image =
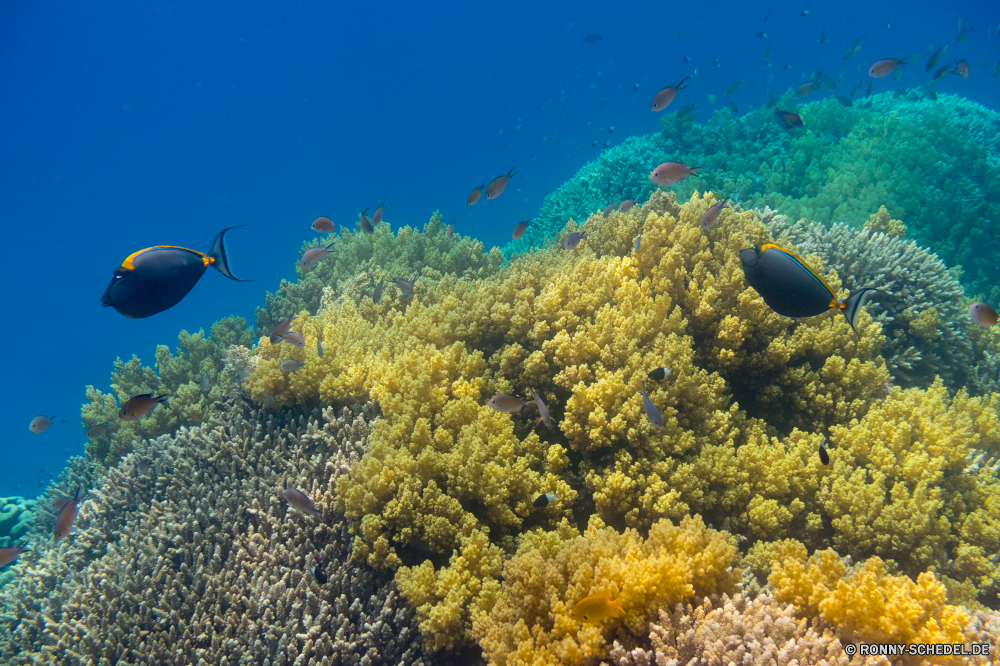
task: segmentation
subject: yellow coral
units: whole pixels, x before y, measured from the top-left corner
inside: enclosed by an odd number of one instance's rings
[[[868,220],[864,225],[865,229],[869,229],[873,232],[883,233],[889,236],[898,237],[905,236],[907,232],[906,225],[901,221],[892,219],[885,206],[883,205],[876,214],[871,215]]]

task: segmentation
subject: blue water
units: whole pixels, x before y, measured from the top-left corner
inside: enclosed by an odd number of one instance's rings
[[[740,3],[587,2],[417,3],[239,2],[42,2],[0,4],[0,217],[4,251],[0,269],[6,338],[2,379],[0,495],[37,491],[38,469],[57,471],[67,455],[84,450],[79,414],[86,383],[107,390],[113,360],[137,354],[151,366],[156,344],[175,345],[179,329],[194,331],[232,313],[253,320],[253,309],[293,271],[298,250],[318,214],[352,225],[359,211],[387,199],[384,219],[393,226],[422,226],[435,210],[489,247],[505,243],[514,224],[537,214],[543,198],[599,153],[604,144],[656,131],[659,115],[650,112],[651,95],[700,69],[674,107],[697,101],[697,121],[708,120],[709,98],[741,79],[749,81],[732,96],[742,115],[771,88],[776,97],[821,65],[832,79],[845,71],[844,95],[877,58],[907,56],[950,41],[947,57],[969,59],[971,77],[946,76],[937,87],[1000,110],[1000,79],[992,79],[992,64],[1000,55],[1000,38],[986,34],[1000,22],[998,3],[848,3],[768,3],[747,11]],[[154,244],[182,245],[205,251],[220,228],[249,221],[255,224],[228,234],[233,271],[254,283],[236,284],[211,270],[177,307],[145,320],[129,320],[98,303],[114,269],[127,254]],[[501,197],[469,207],[465,202],[470,190],[513,166],[517,174]],[[873,92],[925,84],[924,58],[896,81],[875,80]],[[58,417],[47,433],[31,434],[27,425],[39,413]],[[959,11],[975,30],[964,44],[955,44]],[[845,62],[844,55],[859,36],[867,34],[860,56]],[[762,54],[770,42],[774,67],[767,68]],[[587,33],[600,33],[604,41],[584,42]],[[829,41],[818,43],[825,25]]]

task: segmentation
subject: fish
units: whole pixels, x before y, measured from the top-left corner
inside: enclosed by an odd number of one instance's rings
[[[737,107],[735,103],[731,100],[727,100],[727,103],[728,107],[733,115],[735,117],[738,113]]]
[[[29,551],[29,547],[4,547],[0,549],[0,568],[5,567],[15,562],[19,555]]]
[[[766,33],[762,31],[757,33],[757,37],[762,39],[768,37],[767,33]]]
[[[858,39],[847,53],[844,58],[845,61],[849,59],[860,52],[865,36]]]
[[[824,443],[820,443],[818,451],[820,459],[823,465],[828,465],[830,460],[828,453],[823,444]]]
[[[794,128],[803,127],[804,124],[799,114],[788,111],[783,111],[776,107],[774,114],[771,116],[777,118],[784,124],[786,128]]]
[[[712,94],[706,94],[709,99],[710,103],[714,105],[718,103],[718,99],[716,95]]]
[[[53,422],[55,416],[51,417],[41,416],[36,416],[29,425],[29,430],[33,433],[38,434],[48,429]]]
[[[571,232],[565,237],[563,244],[563,248],[569,250],[576,249],[581,241],[585,236],[585,232]]]
[[[612,600],[610,592],[605,592],[591,595],[586,597],[574,605],[571,611],[571,616],[579,622],[599,623],[608,618],[617,618],[624,614],[621,598]]]
[[[770,10],[767,10],[765,15],[763,19],[763,22],[765,22],[770,18],[771,14]]]
[[[700,225],[702,230],[706,231],[714,226],[720,213],[726,206],[730,199],[727,197],[722,201],[717,203],[708,208],[704,214]]]
[[[647,375],[648,378],[655,381],[662,381],[671,374],[671,369],[662,367],[661,368],[657,368],[649,372]]]
[[[637,236],[634,242],[634,249],[635,251],[639,251],[641,242],[641,235]]]
[[[358,225],[362,230],[366,234],[374,234],[374,229],[369,219],[367,218],[366,213],[371,207],[365,209],[361,212],[359,216]]]
[[[411,298],[414,294],[414,290],[415,280],[407,280],[399,278],[394,278],[392,281],[399,287],[405,299]]]
[[[633,92],[638,90],[640,86],[637,82],[635,85],[634,83],[633,89],[632,87]]]
[[[955,67],[948,71],[953,74],[960,75],[964,78],[968,78],[969,74],[969,65],[967,61],[962,59],[956,63]]]
[[[635,199],[625,199],[619,204],[618,211],[623,213],[628,211],[635,203]]]
[[[272,344],[276,344],[280,342],[284,336],[289,332],[292,322],[295,318],[294,315],[280,321],[274,327],[270,335],[269,340]]]
[[[604,208],[603,212],[603,216],[605,219],[608,218],[613,211],[614,209],[614,203],[610,203]]]
[[[67,537],[71,532],[79,511],[80,487],[78,487],[73,498],[68,498],[64,505],[59,510],[54,523],[53,530],[54,541],[58,542]]]
[[[771,51],[772,45],[768,44],[763,55],[764,60],[765,59],[769,58]]]
[[[381,300],[383,289],[384,278],[382,278],[375,288],[373,294],[373,302],[377,304]]]
[[[595,33],[591,33],[582,38],[584,42],[591,43],[595,43],[598,41],[603,41],[603,37],[600,35]]]
[[[558,499],[557,495],[553,493],[545,493],[536,498],[533,502],[533,506],[537,508],[541,508],[545,507]]]
[[[873,81],[869,81],[867,88],[866,87],[865,97],[870,97],[871,94],[872,82]]]
[[[486,185],[485,180],[484,183],[473,190],[468,197],[467,202],[469,206],[473,205],[479,201],[482,192]]]
[[[134,465],[134,470],[137,476],[142,476],[146,475],[152,466],[152,461],[147,459],[141,459]]]
[[[846,72],[841,72],[839,76],[838,75],[837,83],[843,83],[844,80],[846,75]]]
[[[321,569],[314,565],[309,567],[309,571],[320,585],[326,584],[327,580],[328,580],[326,575]]]
[[[791,69],[791,65],[787,64],[783,66],[783,69],[787,71]]]
[[[179,303],[198,281],[210,265],[226,277],[234,281],[247,282],[234,276],[230,269],[224,239],[226,231],[247,225],[236,225],[222,230],[216,237],[207,254],[181,247],[167,246],[155,246],[130,254],[114,272],[110,284],[100,300],[104,307],[112,307],[122,315],[135,319],[148,317],[168,309]]]
[[[521,398],[510,394],[497,394],[489,400],[488,405],[497,412],[506,413],[518,412],[525,404],[525,401]]]
[[[282,341],[290,344],[298,348],[303,348],[305,345],[304,337],[300,334],[294,331],[290,331],[282,337]]]
[[[656,112],[664,110],[674,99],[678,91],[688,87],[682,84],[690,77],[686,77],[677,84],[663,88],[654,95],[651,105],[651,111]]]
[[[659,185],[665,186],[678,182],[689,176],[698,176],[698,170],[704,167],[698,166],[690,167],[684,163],[676,162],[665,162],[656,167],[652,172],[650,176],[650,180]]]
[[[283,491],[282,495],[291,507],[299,512],[309,516],[316,516],[318,512],[310,498],[306,494],[299,490],[294,488],[288,488]]]
[[[332,249],[335,243],[332,243],[325,247],[315,247],[308,250],[303,254],[300,261],[300,265],[302,269],[307,269],[316,266],[328,253],[332,252]]]
[[[453,238],[454,234],[454,222],[448,225],[446,231],[446,237],[449,239]]]
[[[690,56],[684,56],[683,58],[683,62],[687,63],[691,60]]]
[[[779,315],[797,319],[813,317],[824,313],[831,309],[838,309],[843,312],[856,336],[860,337],[855,327],[857,314],[870,292],[885,293],[878,289],[867,287],[860,288],[844,299],[839,299],[836,294],[822,278],[800,258],[774,244],[765,244],[740,251],[740,259],[747,282],[760,294],[766,304]]]
[[[970,316],[975,323],[983,327],[989,328],[998,324],[998,314],[993,308],[986,304],[977,302],[972,304],[969,310]]]
[[[86,431],[86,436],[89,438],[93,438],[105,435],[108,431],[110,426],[108,423],[101,423],[93,426]]]
[[[823,45],[827,42],[827,31],[825,25],[824,27],[821,34],[820,40],[820,44]]]
[[[889,58],[878,61],[871,66],[868,73],[871,78],[881,78],[893,73],[898,67],[907,64],[908,57],[902,58]]]
[[[956,43],[963,43],[967,39],[969,34],[975,29],[970,27],[971,28],[966,29],[962,20],[960,16],[959,21],[959,26],[960,32],[956,39]]]
[[[643,397],[643,403],[647,418],[653,427],[659,430],[663,429],[665,425],[662,415],[658,409],[649,398],[645,388],[645,384],[643,379],[641,396]]]
[[[803,10],[801,14],[800,13],[800,17],[806,17],[810,14],[809,10]]]
[[[928,85],[923,89],[926,98],[932,101],[937,101],[937,93]]]
[[[382,203],[377,208],[371,219],[371,224],[373,227],[378,225],[381,221],[384,208],[385,198]]]
[[[317,356],[320,358],[324,357],[323,356],[323,350],[321,342],[321,340],[317,337]]]
[[[839,103],[846,107],[853,107],[853,101],[848,97],[842,96],[838,96],[837,99]]]
[[[952,64],[950,62],[937,70],[933,76],[933,80],[938,80],[942,78],[946,74]]]
[[[294,372],[304,367],[304,363],[300,361],[293,359],[287,359],[279,365],[280,369],[286,372]]]
[[[726,95],[731,95],[735,93],[738,89],[745,81],[741,79],[740,80],[732,84],[728,87],[726,91]]]
[[[511,236],[513,240],[518,240],[522,238],[531,220],[527,220],[519,223],[515,226],[512,232]],[[607,212],[604,216],[607,217]]]
[[[201,387],[204,392],[209,392],[211,388],[210,382],[207,376],[202,377]]]
[[[830,90],[835,90],[838,83],[829,77],[822,76],[819,81],[820,84]]]
[[[996,79],[996,78],[1000,78],[1000,59],[998,59],[995,65],[993,73],[993,78]]]
[[[943,46],[936,51],[929,59],[925,67],[925,72],[930,72],[935,66],[940,58],[944,54],[947,47]]]
[[[485,192],[485,197],[487,200],[494,199],[502,193],[506,187],[510,178],[511,178],[517,174],[513,172],[513,166],[507,174],[498,176],[489,183]]]
[[[685,106],[678,110],[677,115],[677,120],[684,120],[692,116],[692,112],[696,107],[696,102],[692,102],[691,104]]]
[[[809,93],[818,88],[819,84],[813,81],[809,81],[798,86],[796,90],[796,97],[802,97]]]
[[[326,233],[336,233],[336,224],[328,217],[322,216],[315,219],[311,226],[314,231]]]
[[[540,415],[539,421],[543,423],[547,427],[552,427],[554,422],[550,415],[548,410],[540,395],[536,392],[532,391],[532,397],[539,411]]]
[[[151,393],[134,396],[123,403],[118,413],[120,418],[125,421],[136,421],[146,416],[153,411],[157,405],[167,403],[169,397],[165,395],[155,396]]]

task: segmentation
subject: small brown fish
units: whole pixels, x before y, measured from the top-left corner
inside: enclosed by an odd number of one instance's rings
[[[103,423],[101,424],[95,425],[90,428],[86,431],[86,436],[89,438],[93,438],[105,435],[108,431],[110,427],[108,423]]]
[[[740,80],[732,84],[727,88],[726,95],[730,95],[734,94],[745,81],[741,78]]]
[[[152,466],[152,461],[147,459],[141,459],[135,464],[134,469],[136,476],[144,476],[148,473]]]
[[[382,204],[379,205],[373,215],[371,220],[371,224],[373,227],[378,225],[381,221],[384,208],[385,200],[383,200]]]
[[[283,491],[282,495],[292,508],[308,516],[316,516],[318,512],[310,498],[303,492],[294,488],[288,488]]]
[[[604,208],[603,212],[603,216],[605,219],[608,218],[613,211],[614,209],[614,203],[610,203]]]
[[[383,277],[376,286],[374,290],[373,297],[373,302],[377,304],[381,300],[383,289],[384,278]]]
[[[454,222],[447,226],[446,235],[447,239],[452,239],[454,235],[454,229],[455,227]]]
[[[467,200],[468,205],[473,205],[479,201],[482,192],[486,185],[485,180],[482,185],[474,189],[470,194]]]
[[[619,617],[625,615],[620,598],[612,600],[610,592],[605,592],[588,596],[575,604],[571,611],[571,616],[579,622],[599,623],[606,619]]]
[[[631,199],[627,199],[622,201],[618,208],[618,211],[624,213],[628,211],[635,204],[635,200]]]
[[[49,428],[55,417],[37,416],[31,421],[29,428],[30,431],[37,434],[43,432]]]
[[[933,80],[938,80],[942,78],[948,71],[951,65],[950,61],[949,63],[937,70],[933,76]]]
[[[690,167],[684,163],[676,162],[665,162],[656,167],[652,172],[650,178],[655,183],[663,186],[672,184],[684,179],[688,176],[698,176],[697,170],[703,168],[699,166]]]
[[[53,531],[54,541],[58,542],[67,537],[72,530],[79,511],[80,488],[78,487],[73,498],[69,498],[59,511],[54,523]]]
[[[803,127],[804,124],[799,114],[788,111],[783,111],[778,108],[777,107],[771,117],[776,117],[784,124],[786,128],[792,128]]]
[[[909,57],[902,58],[890,58],[881,60],[873,64],[869,70],[869,76],[873,78],[881,78],[893,73],[898,66],[905,65]]]
[[[332,243],[325,247],[315,247],[308,250],[302,255],[300,262],[301,268],[306,269],[316,266],[328,253],[332,252],[332,249],[335,243]]]
[[[371,207],[365,209],[360,213],[359,218],[358,224],[365,234],[374,234],[374,229],[369,219],[367,218],[366,213]]]
[[[651,111],[656,112],[664,110],[674,99],[678,91],[689,86],[682,85],[689,78],[686,77],[677,84],[663,88],[655,94],[651,104]]]
[[[537,392],[532,391],[532,396],[540,414],[539,422],[543,422],[546,427],[552,427],[553,421],[546,406],[541,397]]]
[[[581,241],[585,236],[585,232],[572,232],[567,235],[563,243],[563,248],[569,250],[576,249]]]
[[[809,93],[818,88],[821,84],[811,81],[803,84],[799,86],[796,90],[796,97],[802,97]]]
[[[513,166],[506,175],[498,176],[491,181],[487,187],[485,193],[485,197],[487,200],[494,199],[502,193],[506,187],[510,178],[511,178],[517,174],[513,172]]]
[[[304,337],[300,334],[294,331],[290,331],[282,337],[282,341],[290,344],[298,348],[303,348],[305,345]]]
[[[940,48],[928,59],[928,63],[925,67],[925,71],[930,72],[934,68],[941,56],[945,54],[947,46],[945,46]]]
[[[159,404],[167,402],[168,398],[166,395],[155,396],[151,393],[134,396],[124,403],[119,411],[119,416],[122,420],[129,421],[136,421],[146,416]]]
[[[661,430],[665,428],[665,422],[662,415],[658,409],[649,398],[645,388],[644,380],[643,379],[641,396],[642,395],[644,407],[647,417],[647,418],[654,428]]]
[[[0,549],[0,568],[5,567],[15,562],[19,555],[30,550],[26,547],[5,547]]]
[[[295,319],[295,315],[281,321],[273,327],[270,337],[270,344],[278,344],[284,335],[288,333],[293,320]]]
[[[412,298],[414,294],[414,290],[415,280],[407,280],[399,278],[394,278],[392,281],[399,287],[405,299]]]
[[[711,206],[704,214],[700,225],[702,230],[706,231],[714,226],[721,212],[726,206],[730,199],[727,196],[724,200]]]
[[[525,405],[525,401],[521,398],[510,394],[498,394],[489,400],[488,405],[496,411],[503,413],[510,413],[519,411]]]
[[[967,61],[962,59],[957,62],[955,67],[948,71],[953,74],[960,75],[964,78],[968,78],[969,74],[969,65]]]
[[[514,228],[512,234],[512,240],[518,240],[522,238],[529,224],[530,220],[526,220],[517,224]]]
[[[315,231],[323,233],[334,233],[336,230],[336,224],[328,217],[322,216],[319,217],[312,223],[311,228]]]
[[[300,361],[293,359],[287,359],[279,365],[280,369],[286,372],[294,372],[304,367],[304,363]]]
[[[987,328],[996,326],[998,322],[998,314],[993,308],[986,304],[977,302],[972,304],[969,311],[972,319],[976,324]]]
[[[961,18],[960,17],[959,22],[960,34],[956,38],[956,43],[960,43],[964,42],[967,38],[970,32],[974,31],[974,28],[966,28]]]

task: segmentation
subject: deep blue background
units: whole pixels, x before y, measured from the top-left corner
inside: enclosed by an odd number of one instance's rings
[[[514,223],[536,215],[543,198],[609,143],[656,130],[659,116],[648,109],[653,93],[702,68],[674,107],[697,101],[701,123],[709,116],[708,92],[720,95],[739,78],[751,81],[733,96],[742,113],[765,99],[767,82],[777,96],[821,65],[832,79],[847,71],[843,94],[877,58],[908,55],[951,41],[947,56],[970,60],[970,79],[948,76],[937,87],[1000,109],[1000,79],[992,79],[992,64],[1000,54],[1000,38],[987,36],[1000,20],[1000,5],[921,3],[874,10],[875,3],[761,4],[753,10],[718,3],[606,2],[399,3],[253,2],[52,2],[0,3],[0,226],[4,248],[0,271],[6,338],[0,372],[2,382],[0,494],[35,492],[38,468],[57,469],[68,451],[82,452],[79,408],[88,382],[107,389],[113,360],[137,354],[150,365],[156,343],[175,345],[179,329],[197,330],[230,313],[247,317],[291,270],[311,221],[321,213],[351,224],[359,210],[387,199],[385,221],[420,226],[439,208],[460,233],[477,236],[489,246],[504,244]],[[234,273],[256,281],[240,285],[210,271],[179,306],[146,320],[130,321],[98,303],[114,268],[131,252],[155,244],[178,244],[205,251],[221,227],[255,221],[229,236]],[[501,197],[469,207],[464,201],[472,188],[514,166],[517,175]],[[923,84],[925,60],[907,69],[899,82],[877,80],[873,91]],[[38,414],[57,415],[56,424],[41,436],[30,433],[27,424]],[[955,44],[959,11],[975,30],[964,44]],[[844,62],[844,54],[861,34],[868,34],[860,56]],[[767,68],[761,54],[770,42],[774,67]],[[604,40],[587,44],[582,37],[592,31]],[[824,24],[830,41],[818,44]]]

